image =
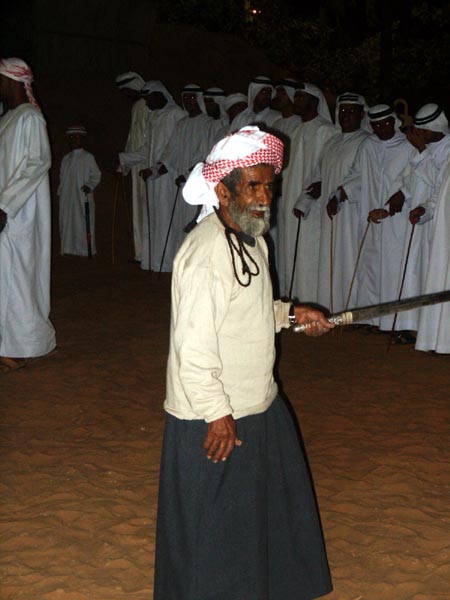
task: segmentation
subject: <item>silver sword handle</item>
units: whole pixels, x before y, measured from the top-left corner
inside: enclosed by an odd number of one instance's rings
[[[352,312],[345,312],[337,315],[330,316],[327,320],[331,323],[333,323],[338,326],[348,325],[353,323]],[[307,331],[311,324],[294,324],[291,330],[295,333],[301,333]]]

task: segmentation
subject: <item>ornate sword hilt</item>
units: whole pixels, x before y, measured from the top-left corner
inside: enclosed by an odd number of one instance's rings
[[[331,323],[333,323],[338,326],[349,325],[353,323],[352,312],[348,311],[349,312],[345,312],[335,315],[331,315],[327,320]],[[311,324],[294,324],[291,330],[295,333],[299,333],[307,331]]]

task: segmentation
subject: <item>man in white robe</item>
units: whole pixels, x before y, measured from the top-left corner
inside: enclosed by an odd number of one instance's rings
[[[195,84],[187,84],[182,91],[182,103],[186,116],[177,122],[172,135],[158,159],[163,165],[159,172],[168,171],[162,176],[171,181],[167,188],[171,207],[176,203],[169,239],[175,254],[186,235],[185,227],[190,227],[195,220],[197,209],[182,201],[181,190],[195,164],[204,159],[208,152],[209,132],[212,119],[208,116],[204,105],[202,88]]]
[[[354,287],[349,299],[347,300],[358,250],[359,241],[359,205],[347,203],[342,205],[342,209],[337,215],[338,203],[333,194],[339,185],[349,173],[361,144],[370,133],[361,127],[362,121],[365,116],[366,106],[364,97],[358,94],[346,92],[338,96],[336,110],[340,132],[326,143],[319,161],[318,170],[315,180],[320,182],[320,196],[317,200],[321,215],[319,264],[318,303],[334,312],[343,311],[348,303],[354,307],[355,301]],[[331,229],[333,225],[333,244],[332,248],[333,270],[330,277],[331,255]]]
[[[362,251],[358,268],[356,302],[357,306],[366,306],[398,299],[401,279],[401,269],[405,240],[409,226],[408,212],[404,206],[404,196],[401,191],[403,180],[407,177],[410,161],[417,151],[409,143],[405,135],[399,131],[400,122],[389,105],[381,104],[369,109],[368,117],[375,134],[369,136],[361,145],[350,173],[344,180],[339,190],[339,201],[359,204],[360,223],[359,228],[359,239],[361,239],[369,220],[369,227]],[[394,316],[391,315],[367,321],[367,324],[388,331],[392,328]],[[404,330],[402,314],[399,312],[396,329]]]
[[[250,83],[248,89],[248,108],[235,117],[232,126],[232,131],[234,132],[247,125],[257,124],[264,125],[270,128],[275,120],[279,118],[280,113],[270,107],[271,101],[274,97],[275,91],[270,78],[266,76],[257,76]]]
[[[278,213],[279,243],[278,270],[281,296],[289,296],[290,285],[293,268],[298,222],[293,213],[294,208],[314,181],[314,176],[320,156],[326,142],[337,133],[332,121],[325,97],[318,87],[309,83],[299,83],[294,94],[294,105],[303,122],[294,130],[292,136],[289,166],[283,177],[283,192]],[[307,209],[299,204],[297,214],[303,214],[292,291],[292,298],[303,298],[309,302],[317,302],[320,225],[320,212],[317,204]]]
[[[270,129],[284,142],[285,152],[283,174],[284,179],[290,163],[291,139],[292,135],[301,122],[301,117],[295,112],[294,97],[298,82],[292,79],[284,79],[276,82],[274,103],[279,111],[280,116],[274,121]],[[282,201],[280,197],[282,190],[280,185],[280,193],[276,199],[273,210],[275,217],[266,240],[269,246],[270,256],[273,271],[276,272],[277,266],[277,260],[279,253],[279,231],[278,222],[283,219],[283,215],[279,214],[282,209]],[[274,284],[275,291],[277,291],[277,280]]]
[[[414,169],[413,191],[413,205],[419,203],[410,213],[410,220],[416,227],[419,244],[419,252],[418,293],[432,293],[450,288],[450,273],[449,260],[450,238],[448,225],[449,221],[448,184],[450,153],[450,131],[445,113],[438,105],[431,103],[421,108],[414,117],[414,129],[407,137],[416,146],[420,153],[415,160]],[[450,313],[444,304],[422,308],[417,316],[417,333],[416,350],[450,353]],[[415,295],[418,291],[414,289],[410,295]]]
[[[161,262],[171,215],[173,202],[173,183],[167,172],[158,161],[173,133],[177,123],[185,117],[185,112],[177,105],[164,85],[159,81],[149,81],[143,86],[142,93],[150,110],[149,123],[149,132],[143,153],[143,161],[147,167],[140,172],[147,185],[147,198],[148,206],[143,225],[143,248],[141,268],[148,270],[159,271],[161,267]],[[174,237],[170,235],[164,256],[164,260],[161,271],[170,272],[175,254]],[[150,254],[149,251],[149,224],[150,226]]]
[[[117,86],[129,99],[132,103],[130,128],[124,152],[128,153],[136,151],[144,144],[147,131],[147,121],[149,113],[145,100],[142,99],[140,92],[145,82],[143,78],[138,74],[134,72],[127,72],[118,76],[115,81]],[[142,229],[145,212],[146,196],[145,183],[138,175],[143,165],[127,165],[125,162],[121,164],[120,170],[124,177],[131,171],[132,191],[133,235],[135,254],[134,260],[140,263],[142,255]]]
[[[90,238],[92,255],[97,254],[95,239],[95,205],[93,192],[101,180],[101,173],[93,155],[83,148],[83,140],[87,134],[85,127],[76,125],[68,128],[66,132],[71,151],[65,155],[61,163],[60,174],[60,181],[58,189],[59,203],[59,219],[61,243],[61,255],[68,254],[83,256],[88,256],[88,252],[86,212],[86,201],[89,208]]]
[[[226,113],[228,117],[227,132],[229,133],[232,131],[233,123],[235,119],[241,112],[245,111],[248,106],[248,100],[246,95],[238,92],[228,95],[225,99],[223,105]]]
[[[408,259],[402,297],[411,297],[423,294],[428,271],[430,236],[433,225],[433,213],[432,200],[435,194],[437,181],[442,168],[450,154],[450,139],[448,122],[444,112],[437,104],[429,103],[422,107],[414,116],[413,125],[407,130],[407,137],[409,141],[417,150],[417,154],[412,158],[409,171],[402,187],[402,191],[410,207],[414,207],[410,214],[410,224],[417,224],[411,239],[411,228],[407,232],[407,238],[404,243],[404,256],[401,270],[403,274],[407,257]],[[402,313],[403,329],[417,332],[420,309]],[[406,336],[398,333],[395,339],[397,343],[414,343],[414,336],[410,333]]]
[[[224,103],[226,96],[224,90],[218,87],[211,87],[204,91],[203,96],[206,112],[212,119],[210,127],[210,137],[209,144],[211,147],[226,135],[229,123],[229,119],[224,107]]]
[[[50,307],[50,274],[51,240],[50,194],[48,173],[51,163],[50,149],[44,117],[33,95],[31,85],[33,78],[31,70],[25,62],[17,58],[0,60],[0,95],[8,111],[0,120],[0,146],[1,150],[0,171],[0,371],[13,370],[25,366],[28,358],[46,355],[55,349],[55,331],[49,319]]]

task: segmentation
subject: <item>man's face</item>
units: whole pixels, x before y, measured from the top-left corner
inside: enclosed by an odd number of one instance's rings
[[[379,121],[371,121],[371,126],[374,132],[380,140],[385,141],[390,139],[394,136],[395,132],[395,121],[393,117],[388,117]]]
[[[230,193],[229,201],[226,207],[221,203],[220,210],[226,221],[235,229],[255,237],[262,235],[270,229],[270,206],[272,201],[274,181],[274,166],[260,164],[242,169],[241,181],[237,184],[235,193]]]
[[[276,88],[276,95],[275,97],[277,106],[281,109],[285,107],[290,104],[291,104],[291,101],[284,87],[280,86]]]
[[[83,146],[83,136],[77,133],[73,133],[68,135],[68,140],[69,146],[72,150],[82,148]]]
[[[339,119],[339,123],[341,127],[342,131],[346,133],[356,131],[360,128],[361,122],[364,112],[362,106],[357,104],[350,104],[342,103],[340,105],[338,115]]]
[[[220,108],[219,106],[212,97],[204,97],[204,102],[207,114],[211,117],[217,120],[220,116]]]
[[[201,111],[198,104],[196,94],[194,93],[187,92],[182,94],[182,99],[183,105],[190,116],[193,115],[199,114]]]
[[[253,105],[254,112],[260,112],[269,106],[270,104],[272,93],[272,88],[268,86],[261,89],[255,97]]]
[[[2,75],[0,75],[0,100],[2,100],[7,105],[7,101],[11,94],[13,80],[9,78]]]
[[[163,93],[159,91],[154,91],[156,92],[152,92],[145,97],[145,99],[147,106],[150,110],[157,110],[163,108],[167,102],[167,101]]]
[[[316,100],[313,96],[301,90],[296,90],[294,96],[294,104],[295,112],[302,117],[306,115],[311,111]]]
[[[134,89],[124,87],[121,90],[126,97],[133,103],[140,99],[140,92]]]
[[[234,104],[227,110],[227,115],[228,113],[230,120],[230,124],[236,116],[245,110],[248,106],[246,102],[238,102]]]

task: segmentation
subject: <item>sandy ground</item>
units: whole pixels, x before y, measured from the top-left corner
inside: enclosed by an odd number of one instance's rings
[[[100,255],[93,260],[54,256],[52,318],[57,331],[59,353],[14,373],[0,376],[1,420],[1,495],[0,600],[151,600],[159,457],[164,415],[162,410],[168,342],[170,277],[142,272],[126,260],[130,252],[124,213],[119,211],[119,233],[115,265],[111,264],[110,224],[104,227],[98,243]],[[450,596],[450,530],[449,357],[432,356],[397,346],[386,352],[386,336],[364,336],[356,331],[342,331],[314,340],[284,331],[281,337],[280,375],[284,389],[298,415],[315,482],[335,589],[327,600],[448,600]],[[98,214],[99,227],[107,210],[106,198]]]

